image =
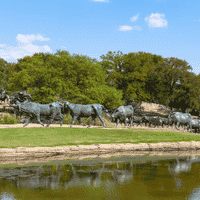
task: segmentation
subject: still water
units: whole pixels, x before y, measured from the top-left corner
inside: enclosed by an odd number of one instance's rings
[[[155,199],[200,199],[200,157],[152,157],[136,156],[134,157],[121,157],[117,159],[113,159],[77,161],[64,161],[61,163],[54,164],[50,163],[30,166],[20,166],[14,167],[2,165],[0,168],[0,199],[5,200],[17,199],[21,200],[42,199],[42,200],[49,199],[55,200],[56,199],[73,199],[86,200],[90,199],[99,200],[110,199],[117,200],[140,199],[138,200]]]

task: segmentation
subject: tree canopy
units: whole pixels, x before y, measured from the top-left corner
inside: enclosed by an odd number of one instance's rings
[[[45,53],[36,53],[32,56],[25,56],[24,58],[18,59],[18,63],[8,63],[4,60],[0,58],[0,86],[9,91],[15,92],[25,90],[31,94],[34,102],[45,103],[56,101],[58,96],[63,99],[76,103],[87,104],[95,103],[104,105],[109,109],[122,105],[126,102],[133,100],[139,104],[143,101],[154,102],[177,108],[185,111],[189,108],[194,111],[200,108],[199,99],[200,101],[200,75],[196,75],[189,71],[193,68],[184,60],[172,57],[168,58],[164,58],[158,55],[142,52],[124,54],[120,51],[116,52],[109,51],[106,55],[102,54],[101,61],[86,56],[75,54],[72,55],[67,51],[58,50],[55,54]]]

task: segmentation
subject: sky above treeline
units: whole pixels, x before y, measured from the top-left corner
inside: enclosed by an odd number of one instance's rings
[[[31,1],[25,0],[8,0],[1,2],[0,10],[0,57],[9,62],[17,62],[18,59],[28,55],[32,55],[36,52],[43,52],[56,53],[57,50],[65,50],[72,54],[86,55],[99,60],[101,55],[106,54],[110,51],[121,51],[125,54],[132,52],[137,52],[141,51],[159,55],[163,57],[175,57],[187,61],[193,68],[192,72],[196,74],[200,74],[200,14],[199,10],[200,6],[200,1],[182,0],[141,0],[137,1],[131,0],[38,0]]]

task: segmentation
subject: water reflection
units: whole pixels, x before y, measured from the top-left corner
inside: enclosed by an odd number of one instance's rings
[[[189,172],[191,170],[192,162],[193,162],[192,159],[187,159],[180,162],[179,158],[176,158],[177,163],[172,166],[169,165],[168,168],[169,172],[173,174],[179,174],[183,172]]]
[[[143,158],[144,161],[137,163],[134,157],[129,161],[124,161],[122,160],[117,162],[109,161],[93,164],[89,162],[86,164],[76,164],[72,163],[59,165],[44,165],[28,167],[23,166],[14,168],[8,167],[4,167],[0,168],[0,189],[1,199],[50,199],[66,199],[65,196],[67,193],[69,199],[138,199],[142,197],[146,199],[194,199],[200,195],[200,169],[200,157],[182,157],[172,158],[167,160],[147,161]]]
[[[13,194],[9,194],[6,192],[2,193],[0,196],[1,200],[15,200],[14,195]]]

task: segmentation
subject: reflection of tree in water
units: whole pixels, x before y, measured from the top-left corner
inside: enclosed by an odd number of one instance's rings
[[[192,163],[198,162],[200,161],[199,157],[193,156],[192,157],[180,158],[177,157],[173,164],[169,165],[168,166],[168,170],[170,174],[174,175],[174,177],[175,187],[180,190],[181,189],[186,187],[185,184],[186,183],[184,177],[180,175],[184,173],[188,173],[190,172],[192,167]]]
[[[84,164],[75,164],[53,165],[44,165],[37,167],[26,167],[16,168],[8,171],[10,175],[8,176],[14,176],[15,182],[17,187],[36,188],[44,187],[55,188],[66,188],[80,186],[88,186],[99,187],[101,186],[106,188],[108,186],[112,188],[115,184],[122,185],[128,183],[134,179],[142,180],[151,182],[156,180],[162,176],[159,172],[159,168],[157,163],[150,162],[143,164],[136,164],[136,165],[131,162],[118,161],[118,162],[109,162],[102,164]],[[174,170],[175,174],[183,170],[184,166],[189,166],[185,164],[178,160],[176,164],[172,166],[169,166],[169,170]],[[5,170],[1,169],[3,170],[0,174],[5,174]],[[133,176],[134,173],[135,179]],[[137,175],[138,170],[138,177]]]
[[[184,172],[188,172],[192,169],[191,168],[193,162],[197,162],[198,161],[197,157],[188,157],[183,160],[181,160],[178,158],[176,158],[176,163],[172,164],[174,165],[169,165],[168,167],[168,171],[172,174],[179,174]]]
[[[7,168],[1,168],[0,173],[0,177],[4,176],[8,178],[11,177],[12,181],[11,181],[16,187],[35,188],[47,187],[52,188],[67,188],[73,186],[78,186],[87,185],[95,187],[99,187],[103,184],[104,186],[117,183],[121,185],[131,180],[133,176],[132,169],[132,163],[116,162],[118,163],[114,163],[91,165],[78,165],[74,164],[56,165],[43,165],[35,167],[23,167],[11,168],[5,169]]]
[[[95,166],[90,165],[91,169],[91,170],[87,172],[91,174],[89,179],[87,179],[87,184],[89,184],[93,186],[94,187],[99,187],[104,183],[109,184],[109,185],[114,181],[120,183],[118,184],[122,184],[131,180],[132,178],[132,170],[127,170],[119,169],[119,165],[120,165],[117,161],[117,164],[102,164],[101,168],[97,169],[95,169]],[[73,175],[74,175],[73,177],[77,179],[78,177],[83,183],[83,177],[86,176],[86,172],[85,173],[82,167],[85,167],[83,166],[79,169],[75,170],[75,169],[72,164],[71,166],[72,166]],[[116,169],[112,169],[116,167],[114,165],[118,166],[117,167]],[[126,164],[123,165],[127,165],[127,162]],[[131,165],[132,167],[132,162]]]
[[[199,162],[200,160],[200,158],[195,156],[191,156],[193,157],[189,157],[182,159],[178,158],[177,156],[176,161],[173,165],[168,165],[168,169],[169,173],[175,175],[174,179],[176,187],[176,188],[180,189],[183,185],[181,178],[180,179],[177,175],[181,174],[182,173],[187,173],[191,171],[192,163]]]
[[[125,182],[127,183],[131,181],[133,177],[133,173],[132,170],[133,166],[133,162],[131,161],[127,166],[127,163],[121,163],[117,162],[117,169],[112,171],[111,172],[112,176],[117,183],[121,185],[125,183]],[[121,166],[122,170],[120,168]],[[127,168],[128,165],[128,170]]]
[[[182,183],[181,179],[177,177],[174,177],[176,188],[179,189],[181,188],[183,184]]]

